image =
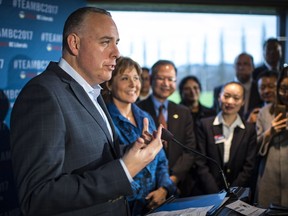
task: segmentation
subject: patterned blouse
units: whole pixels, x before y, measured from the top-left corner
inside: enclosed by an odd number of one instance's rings
[[[168,169],[168,161],[165,154],[163,148],[156,156],[154,160],[149,164],[133,178],[134,182],[132,181],[133,195],[128,198],[132,216],[141,215],[145,214],[148,210],[144,207],[149,203],[144,199],[149,193],[159,188],[160,187],[164,187],[168,192],[168,196],[176,193],[176,187],[174,183],[170,180]],[[149,132],[152,133],[156,130],[155,124],[151,116],[146,112],[142,110],[136,105],[132,103],[132,110],[137,126],[137,127],[132,124],[128,119],[121,115],[118,109],[114,103],[108,103],[107,106],[109,112],[113,120],[115,127],[117,133],[118,133],[121,146],[122,145],[132,145],[142,133],[143,125],[143,121],[144,117],[148,118],[149,122]]]

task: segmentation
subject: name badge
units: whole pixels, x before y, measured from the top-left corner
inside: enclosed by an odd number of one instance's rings
[[[217,144],[225,142],[225,138],[224,135],[216,135],[214,136],[215,144]]]

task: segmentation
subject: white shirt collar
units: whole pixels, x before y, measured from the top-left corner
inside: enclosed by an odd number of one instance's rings
[[[251,85],[252,85],[253,80],[251,79],[253,78],[248,79],[250,80],[245,83],[242,83],[236,78],[238,77],[234,77],[234,81],[237,82],[241,83],[243,85],[246,91],[248,89],[249,90]]]
[[[214,126],[222,124],[225,125],[227,124],[225,122],[222,115],[222,110],[221,113],[220,111],[214,120],[213,123]],[[240,114],[237,114],[237,118],[236,119],[232,124],[231,126],[235,127],[238,126],[243,129],[245,129],[245,126],[240,116],[238,115]]]
[[[67,63],[67,61],[62,58],[61,58],[59,62],[59,67],[60,67],[67,73],[77,82],[82,86],[86,93],[88,93],[95,92],[95,96],[99,96],[101,89],[102,89],[100,85],[93,86],[93,87],[89,84],[88,83],[76,70]]]

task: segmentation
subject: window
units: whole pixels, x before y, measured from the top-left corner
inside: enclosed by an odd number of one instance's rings
[[[262,47],[264,40],[270,37],[276,37],[276,31],[277,19],[276,15],[254,15],[198,13],[150,12],[110,11],[117,25],[120,35],[120,39],[119,48],[122,55],[131,57],[135,60],[142,66],[151,67],[153,63],[160,59],[168,59],[174,61],[178,69],[177,82],[187,75],[196,75],[201,81],[202,87],[201,102],[208,106],[211,106],[213,97],[212,92],[214,87],[224,83],[233,79],[234,75],[233,63],[236,56],[244,51],[250,53],[254,58],[255,65],[262,63]],[[179,96],[177,92],[170,98],[176,102],[179,102]]]

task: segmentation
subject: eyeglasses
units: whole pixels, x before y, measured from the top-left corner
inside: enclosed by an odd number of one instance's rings
[[[163,81],[167,80],[169,82],[176,82],[176,78],[172,77],[163,77],[155,76],[155,80],[163,82]]]
[[[259,86],[259,89],[263,91],[264,90],[267,88],[270,89],[276,89],[276,85],[274,84],[269,84],[267,85],[263,85]]]
[[[282,95],[288,95],[288,88],[286,87],[280,87],[279,90],[279,94]]]

